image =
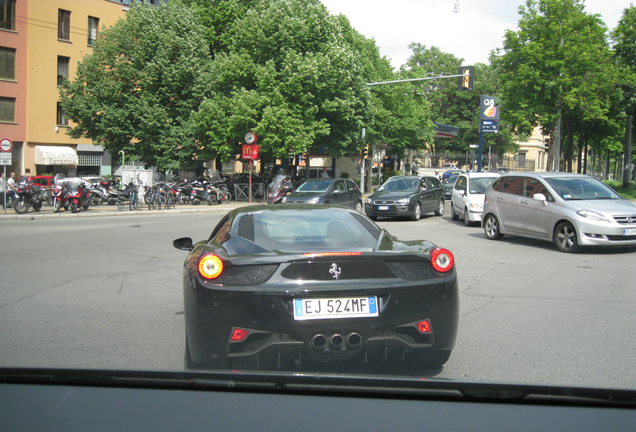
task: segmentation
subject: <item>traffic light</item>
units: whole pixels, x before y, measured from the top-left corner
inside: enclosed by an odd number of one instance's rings
[[[468,67],[462,66],[458,68],[458,75],[462,75],[458,77],[457,86],[458,91],[462,91],[473,90],[474,74],[474,67],[470,66]]]
[[[364,159],[368,159],[369,147],[369,146],[367,143],[364,149],[363,148],[363,153]]]

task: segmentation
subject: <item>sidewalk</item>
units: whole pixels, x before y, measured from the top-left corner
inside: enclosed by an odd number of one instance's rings
[[[157,209],[149,210],[146,206],[142,206],[137,210],[131,211],[127,209],[119,210],[117,205],[103,205],[91,207],[87,210],[80,209],[77,213],[73,213],[69,210],[63,210],[57,213],[53,212],[51,207],[44,207],[37,212],[30,208],[28,212],[24,214],[17,214],[12,207],[4,211],[0,210],[0,219],[29,219],[60,218],[114,216],[145,215],[195,213],[226,213],[236,208],[251,205],[265,204],[264,202],[256,201],[249,203],[245,201],[234,201],[228,204],[210,205],[191,205],[187,204],[183,205],[177,205],[176,208],[166,209]]]

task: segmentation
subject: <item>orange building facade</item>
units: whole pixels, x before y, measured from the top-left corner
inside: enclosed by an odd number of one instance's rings
[[[63,75],[73,79],[78,63],[86,55],[90,55],[98,34],[103,28],[113,26],[127,12],[129,0],[2,0],[0,5],[0,137],[13,140],[12,165],[6,169],[19,175],[54,174],[59,172],[69,176],[91,174],[107,175],[110,168],[110,159],[106,165],[103,159],[111,157],[100,147],[94,146],[90,139],[72,139],[66,133],[71,126],[59,104],[59,88]]]

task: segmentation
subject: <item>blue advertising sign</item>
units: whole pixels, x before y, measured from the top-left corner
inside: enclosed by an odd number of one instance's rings
[[[498,133],[499,127],[498,129],[499,121],[487,120],[480,120],[480,126],[479,133]]]

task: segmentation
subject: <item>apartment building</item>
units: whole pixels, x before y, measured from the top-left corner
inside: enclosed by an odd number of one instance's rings
[[[98,34],[103,28],[112,26],[127,13],[131,0],[0,0],[0,138],[7,138],[13,141],[12,165],[6,170],[15,172],[18,176],[61,172],[68,176],[96,174],[103,175],[111,174],[110,155],[99,146],[94,146],[90,139],[72,139],[65,132],[72,126],[59,103],[59,87],[64,76],[73,78],[79,61],[85,56],[91,54]],[[154,4],[164,0],[146,0],[146,3]]]

